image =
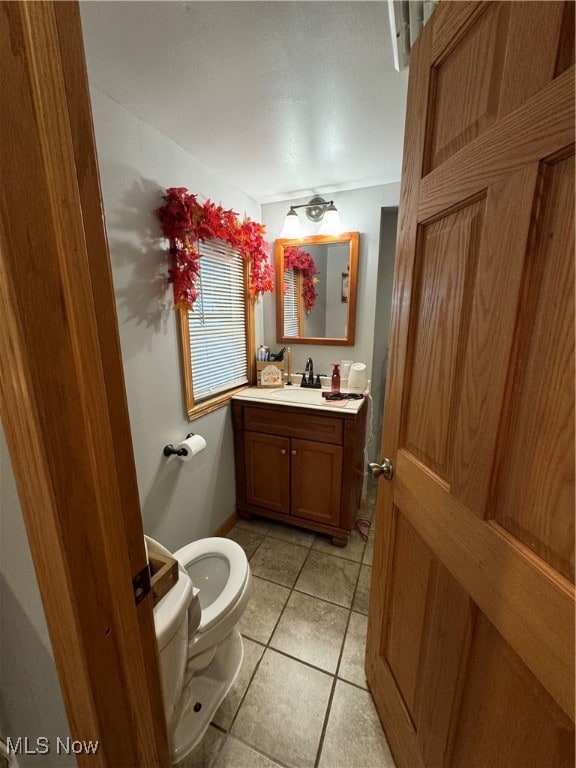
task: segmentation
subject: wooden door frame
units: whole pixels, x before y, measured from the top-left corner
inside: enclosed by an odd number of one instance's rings
[[[136,606],[131,582],[146,562],[109,258],[104,225],[78,3],[61,2],[23,3],[1,2],[0,7],[0,45],[2,92],[11,96],[0,103],[0,176],[3,186],[0,217],[0,410],[69,722],[73,738],[100,742],[95,756],[77,756],[78,765],[158,767],[170,765],[150,594]]]

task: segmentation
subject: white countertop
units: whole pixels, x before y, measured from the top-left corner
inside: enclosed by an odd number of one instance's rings
[[[284,405],[309,408],[324,411],[359,413],[365,399],[342,400],[332,401],[322,398],[322,392],[328,392],[328,389],[303,388],[293,385],[273,388],[257,387],[249,387],[234,395],[233,400],[253,401],[278,406]]]

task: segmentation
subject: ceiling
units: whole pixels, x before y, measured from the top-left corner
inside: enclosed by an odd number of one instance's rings
[[[393,182],[400,180],[407,74],[394,71],[386,2],[333,2],[326,0],[253,2],[249,0],[221,1],[98,2],[80,2],[90,83],[181,146],[213,171],[262,203]]]

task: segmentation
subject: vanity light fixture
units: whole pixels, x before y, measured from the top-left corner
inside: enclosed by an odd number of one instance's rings
[[[322,222],[319,233],[325,235],[334,235],[339,234],[341,230],[339,214],[335,206],[333,201],[326,201],[320,197],[314,197],[308,203],[291,206],[286,216],[283,228],[280,237],[285,238],[295,238],[300,236],[301,232],[301,227],[299,218],[296,209],[302,208],[306,208],[306,215],[309,220],[315,222]]]

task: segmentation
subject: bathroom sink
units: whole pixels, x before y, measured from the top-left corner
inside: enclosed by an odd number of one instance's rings
[[[322,389],[310,389],[295,387],[287,387],[283,389],[276,389],[270,393],[270,398],[293,403],[312,405],[322,405]]]

